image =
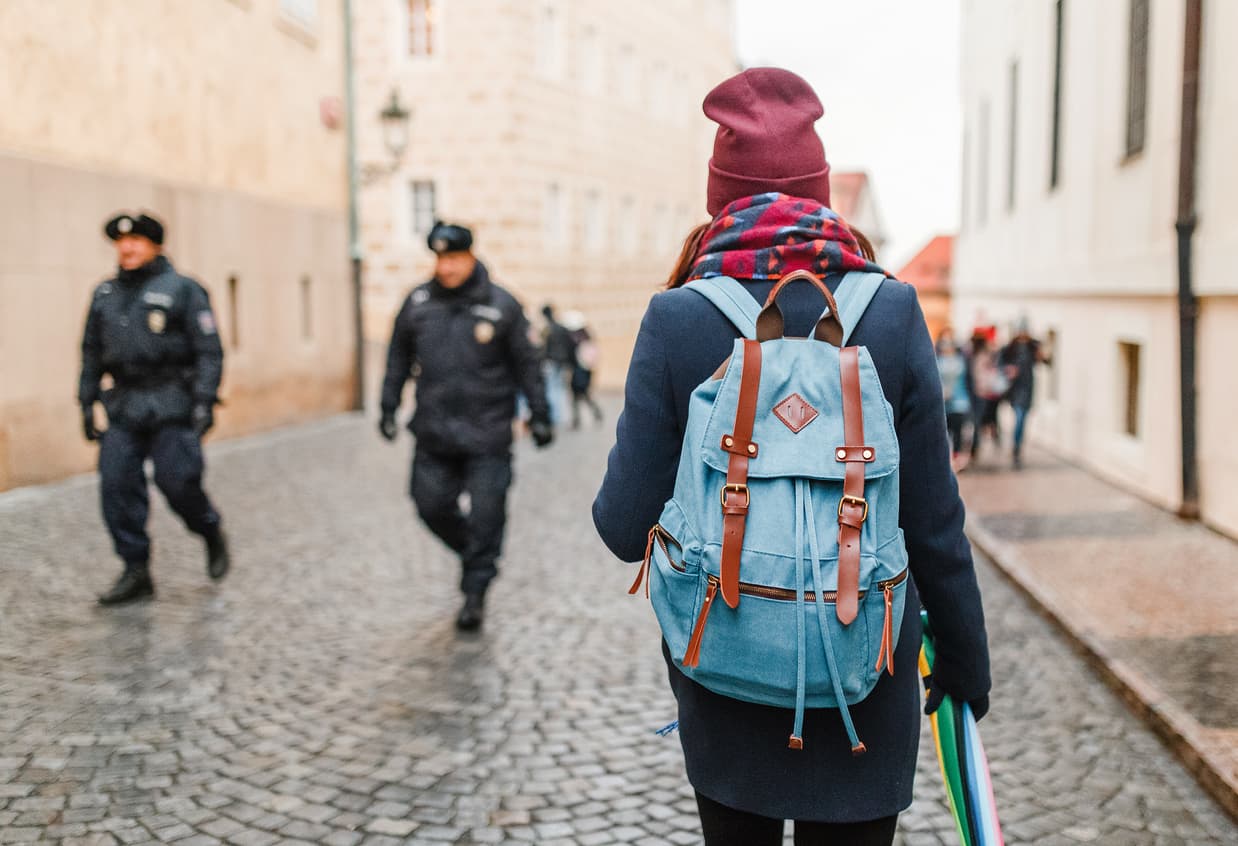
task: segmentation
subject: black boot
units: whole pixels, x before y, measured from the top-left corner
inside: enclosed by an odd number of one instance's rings
[[[98,597],[98,604],[104,606],[115,606],[153,597],[154,593],[153,583],[146,567],[127,567],[112,588],[106,593]]]
[[[456,619],[456,628],[462,631],[475,631],[481,627],[484,616],[484,593],[467,593],[464,603]]]
[[[220,527],[216,526],[213,530],[205,536],[207,563],[207,572],[210,579],[214,581],[219,581],[226,575],[230,567],[230,556],[226,536]]]

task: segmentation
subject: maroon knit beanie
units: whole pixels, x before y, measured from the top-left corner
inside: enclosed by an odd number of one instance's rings
[[[762,193],[775,192],[812,199],[829,206],[829,167],[821,141],[813,126],[825,111],[808,82],[792,72],[777,68],[752,68],[728,79],[713,89],[702,102],[705,115],[719,124],[709,165],[707,212],[713,217],[735,199]]]

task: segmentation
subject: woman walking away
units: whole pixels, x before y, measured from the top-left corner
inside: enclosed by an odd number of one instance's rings
[[[952,451],[952,463],[957,473],[967,465],[967,455],[963,448],[964,428],[971,415],[971,401],[968,391],[967,360],[956,343],[951,329],[947,328],[941,332],[936,345],[937,365],[943,389],[947,425]]]
[[[968,366],[972,395],[973,430],[970,451],[970,460],[975,461],[978,457],[983,435],[987,432],[995,445],[1000,449],[1001,441],[998,412],[1001,402],[1009,387],[1008,377],[998,364],[998,354],[993,344],[997,331],[978,328],[973,334]]]
[[[736,619],[786,602],[749,594],[737,605],[727,599],[727,576],[712,577],[705,605],[722,585],[708,630],[701,628],[694,657],[662,640],[670,685],[677,699],[680,736],[707,846],[781,844],[785,820],[794,820],[796,844],[891,844],[899,812],[910,805],[920,727],[918,657],[921,602],[933,620],[940,649],[926,709],[935,710],[944,692],[984,715],[990,683],[984,619],[954,473],[933,346],[913,288],[884,275],[829,205],[828,163],[814,125],[824,112],[816,95],[803,79],[782,69],[755,68],[728,79],[707,95],[703,111],[719,125],[709,166],[707,210],[713,219],[696,253],[691,276],[728,288],[740,309],[765,303],[776,281],[798,270],[837,292],[844,277],[876,291],[848,342],[859,347],[875,397],[863,403],[869,438],[883,440],[888,472],[901,472],[897,518],[887,529],[905,542],[910,575],[896,634],[887,623],[881,654],[890,660],[871,692],[846,708],[776,707],[722,695],[688,677],[719,655],[710,648]],[[856,527],[866,556],[885,554],[871,545],[882,506],[860,516],[861,498],[832,502],[818,512],[812,498],[853,466],[863,479],[862,446],[837,459],[832,445],[813,466],[825,467],[823,478],[792,481],[810,505],[796,513],[814,528],[783,538],[760,534],[774,514],[756,498],[749,513],[744,495],[775,483],[761,478],[780,444],[803,442],[837,423],[838,387],[816,423],[804,398],[772,396],[779,386],[762,378],[755,393],[755,425],[774,439],[727,452],[726,436],[685,445],[685,432],[716,384],[735,385],[735,373],[710,381],[729,356],[764,349],[771,365],[780,355],[834,349],[818,341],[736,344],[741,334],[722,310],[689,284],[653,296],[635,342],[615,444],[592,512],[605,544],[623,561],[640,561],[648,546],[673,565],[659,570],[653,596],[681,572],[687,579],[704,556],[716,556],[724,538],[716,491],[698,496],[718,532],[680,550],[654,528],[673,494],[678,502],[677,474],[682,454],[714,479],[720,472],[697,461],[750,465],[749,485],[726,485],[721,494],[729,532],[734,514],[745,512],[749,537],[789,546],[808,537],[812,569],[833,567],[837,536],[844,535],[850,561]],[[807,283],[789,285],[779,297],[787,336],[827,337],[822,291]],[[799,619],[815,619],[826,591],[804,592],[805,582],[831,586],[818,575],[796,579]],[[773,559],[759,543],[745,544],[740,530],[741,573]],[[822,641],[829,626],[810,624],[816,649],[799,651],[815,670],[824,666]],[[853,588],[838,579],[838,619],[844,617],[843,599]],[[872,581],[877,606],[892,589]],[[771,662],[753,645],[754,665]],[[805,567],[804,547],[790,558]],[[767,646],[787,635],[770,631]],[[866,490],[875,491],[884,480],[874,477]],[[880,615],[869,631],[881,633]]]
[[[593,374],[599,359],[599,349],[589,329],[584,315],[577,311],[570,311],[564,314],[562,321],[564,327],[570,332],[574,347],[574,354],[569,382],[572,394],[572,417],[571,428],[575,430],[580,428],[580,406],[583,402],[590,410],[596,423],[601,424],[603,417],[602,410],[591,394]]]

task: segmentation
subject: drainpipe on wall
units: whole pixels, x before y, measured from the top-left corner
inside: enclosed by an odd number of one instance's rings
[[[1180,364],[1182,500],[1178,515],[1188,519],[1199,519],[1200,513],[1197,443],[1197,414],[1196,351],[1198,304],[1192,281],[1192,241],[1197,222],[1195,204],[1198,95],[1201,46],[1202,0],[1186,0],[1183,71],[1182,77],[1178,196],[1176,227],[1178,239],[1178,293]]]
[[[348,180],[348,214],[349,244],[354,317],[354,389],[352,408],[356,411],[363,411],[365,402],[365,374],[364,355],[362,271],[363,253],[360,240],[358,216],[358,180],[354,116],[355,110],[354,75],[352,25],[352,0],[343,0],[343,25],[344,39],[346,133]]]

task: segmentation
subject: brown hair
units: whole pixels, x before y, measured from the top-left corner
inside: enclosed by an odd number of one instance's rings
[[[875,262],[875,251],[873,246],[867,237],[858,228],[848,222],[847,226],[859,245],[860,253],[863,257],[869,261]]]
[[[667,290],[683,286],[688,280],[696,261],[701,244],[705,234],[713,223],[707,222],[694,227],[687,235],[675,264],[665,284]],[[845,224],[858,243],[860,254],[869,261],[875,261],[875,251],[869,239],[855,225]]]
[[[690,231],[683,244],[681,251],[665,284],[666,289],[678,288],[687,282],[696,260],[699,249],[704,236],[712,224],[712,221],[697,225]]]

